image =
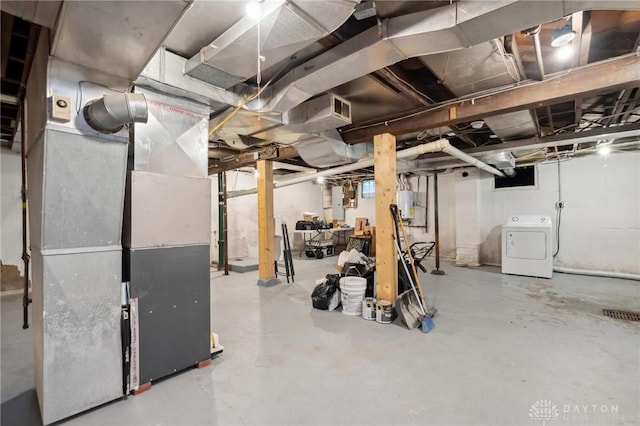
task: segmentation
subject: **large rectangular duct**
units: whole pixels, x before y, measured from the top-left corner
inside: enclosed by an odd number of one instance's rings
[[[308,138],[312,135],[331,130],[351,124],[351,103],[332,93],[327,93],[297,106],[283,116],[284,126],[271,125],[268,130],[250,133],[252,137],[284,144],[292,144]]]
[[[124,1],[115,3],[110,1],[64,1],[60,11],[52,44],[52,55],[83,67],[99,70],[132,80],[138,77],[151,56],[159,47],[173,26],[189,6],[190,0],[164,0],[160,2]]]
[[[211,184],[209,179],[173,176],[162,174],[132,171],[129,175],[125,216],[124,237],[123,246],[129,248],[136,248],[199,244],[208,244],[210,240],[211,219],[210,215],[211,197]]]
[[[136,91],[145,95],[149,105],[149,119],[146,125],[136,124],[134,131],[125,205],[124,252],[124,274],[130,283],[131,295],[138,305],[139,365],[139,385],[152,382],[210,358],[209,250],[210,240],[211,181],[207,178],[209,107],[193,101],[176,98],[138,87]]]
[[[263,59],[261,67],[265,70],[296,53],[339,27],[351,14],[356,2],[347,0],[327,1],[279,1],[257,2],[258,17],[245,16],[228,30],[201,50],[185,64],[185,74],[202,80],[223,88],[229,88],[257,74],[258,70],[258,53]]]
[[[136,92],[144,94],[147,100],[149,111],[148,123],[136,123],[134,131],[134,150],[133,154],[134,170],[177,176],[206,177],[208,173],[207,142],[209,107],[194,102],[164,95],[147,89],[137,88]]]
[[[518,68],[513,58],[507,56],[499,40],[492,40],[475,45],[466,49],[431,55],[423,56],[419,58],[455,96],[462,96],[513,84],[521,79]],[[536,134],[536,126],[529,111],[517,111],[485,119],[487,125],[500,139],[505,140],[529,137]]]
[[[122,223],[129,128],[111,129],[112,133],[95,130],[85,119],[84,109],[89,103],[98,104],[108,95],[111,99],[125,99],[131,87],[131,82],[139,73],[188,5],[186,0],[162,2],[161,6],[147,2],[123,2],[114,7],[112,2],[63,2],[51,42],[48,29],[41,32],[27,84],[27,145],[30,240],[33,262],[32,287],[36,390],[43,424],[53,423],[123,396],[123,350],[121,342]],[[142,120],[146,106],[143,99],[137,104]],[[118,127],[129,122],[118,117],[114,122]]]
[[[87,125],[81,111],[88,101],[116,91],[125,92],[130,84],[129,80],[48,57],[48,36],[43,30],[28,83],[28,194],[33,266],[32,285],[36,388],[43,424],[52,423],[122,396],[122,354],[120,330],[121,262],[121,236],[128,135],[125,130],[111,135],[99,134]],[[67,107],[64,114],[53,115],[52,100],[63,99]]]
[[[361,159],[365,156],[367,149],[367,144],[350,145],[343,142],[338,131],[334,130],[325,132],[317,136],[310,136],[300,141],[296,148],[300,156],[307,164],[318,167],[328,167],[355,162]]]
[[[104,251],[75,253],[71,249],[45,255],[38,249],[32,250],[33,272],[33,287],[35,351],[35,381],[43,423],[48,424],[113,400],[122,397],[122,360],[120,326],[120,307],[121,261],[122,251],[119,247]]]

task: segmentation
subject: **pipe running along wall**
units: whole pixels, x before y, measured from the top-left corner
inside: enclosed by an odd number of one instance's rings
[[[502,172],[471,156],[452,146],[448,140],[444,139],[439,140],[396,152],[396,159],[411,159],[423,154],[438,152],[444,152],[469,164],[500,177],[505,177]],[[374,159],[367,159],[350,164],[321,171],[283,181],[274,182],[274,188],[279,188],[288,186],[313,180],[319,177],[325,177],[374,166]],[[251,194],[257,191],[254,189],[248,190],[236,191],[229,193],[228,198]]]

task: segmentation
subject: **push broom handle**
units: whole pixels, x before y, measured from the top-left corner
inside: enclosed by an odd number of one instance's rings
[[[417,272],[415,266],[414,259],[411,253],[410,247],[405,230],[404,223],[400,215],[398,215],[398,218],[404,241],[406,253],[410,261],[410,263],[415,279],[415,283],[419,293],[421,299],[423,299],[423,293]]]

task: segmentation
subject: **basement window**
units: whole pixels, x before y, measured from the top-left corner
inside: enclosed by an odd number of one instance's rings
[[[363,199],[368,198],[375,198],[375,180],[366,180],[361,182],[361,196]]]
[[[494,176],[494,188],[497,189],[507,188],[524,187],[536,187],[535,176],[535,166],[526,166],[524,167],[519,167],[515,169],[516,175],[512,177],[502,177]]]

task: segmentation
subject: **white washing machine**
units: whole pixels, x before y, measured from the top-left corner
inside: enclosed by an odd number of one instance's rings
[[[515,215],[509,217],[507,223],[502,226],[502,273],[509,274],[550,278],[553,272],[553,233],[552,222],[550,216],[534,215]]]

